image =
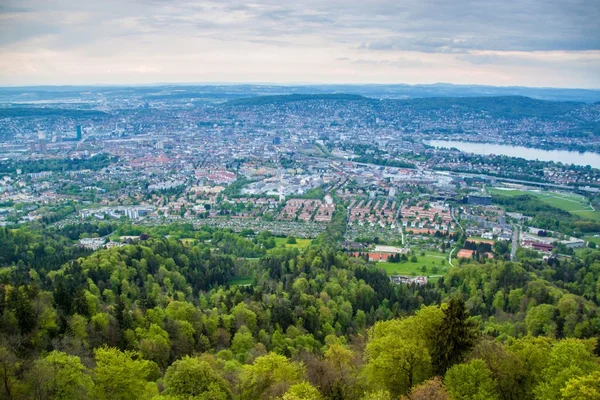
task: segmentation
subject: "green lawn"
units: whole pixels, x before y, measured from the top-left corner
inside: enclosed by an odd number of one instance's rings
[[[399,263],[379,262],[375,264],[377,268],[381,268],[385,270],[388,275],[408,275],[412,276],[423,275],[444,275],[450,266],[447,261],[448,257],[447,254],[432,252],[425,252],[425,256],[421,256],[419,251],[417,254],[417,263],[409,262]],[[422,265],[427,267],[426,273],[421,271]],[[432,269],[435,265],[438,269],[438,271],[434,273]]]
[[[600,237],[590,236],[586,236],[582,239],[588,242],[593,242],[597,244],[598,245],[600,245]]]
[[[237,277],[229,281],[229,285],[232,287],[239,286],[244,286],[251,285],[253,280],[251,277]]]
[[[419,266],[424,265],[429,266],[433,265],[444,266],[448,265],[447,261],[448,259],[448,253],[442,253],[430,251],[425,251],[425,256],[421,256],[421,252],[416,251],[417,263]],[[442,265],[442,261],[444,262]]]
[[[311,239],[305,239],[297,238],[296,240],[296,244],[288,244],[287,242],[287,238],[275,238],[275,242],[277,247],[297,248],[302,250],[309,246],[311,242]]]
[[[526,191],[516,190],[509,189],[505,190],[497,188],[487,188],[489,194],[494,195],[501,195],[509,197],[517,196],[526,194],[530,194],[532,193]]]
[[[600,212],[596,211],[572,211],[572,213],[577,215],[582,218],[596,221],[600,220]]]
[[[598,249],[593,249],[586,247],[584,248],[578,248],[574,249],[574,253],[579,257],[583,257],[590,254],[600,252],[600,250]]]

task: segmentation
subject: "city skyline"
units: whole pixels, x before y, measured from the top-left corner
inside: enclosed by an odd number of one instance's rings
[[[579,1],[573,4],[535,1],[511,2],[499,8],[492,2],[463,2],[453,5],[438,1],[422,2],[373,1],[368,3],[331,1],[324,4],[311,0],[291,2],[260,1],[250,4],[238,1],[213,2],[171,1],[80,2],[27,0],[20,2],[10,0],[0,8],[0,86],[30,85],[144,84],[163,83],[265,83],[288,84],[353,83],[396,83],[423,84],[440,82],[504,86],[600,88],[600,41],[595,28],[600,12],[594,1]]]

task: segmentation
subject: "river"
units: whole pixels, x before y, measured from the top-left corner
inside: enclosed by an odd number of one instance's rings
[[[513,157],[519,157],[528,160],[535,160],[561,162],[565,164],[571,164],[583,166],[589,165],[594,168],[600,168],[600,154],[596,153],[586,152],[582,153],[573,151],[561,150],[546,150],[509,145],[484,143],[441,140],[432,140],[424,142],[428,145],[441,148],[455,148],[463,152],[484,155],[503,155]]]

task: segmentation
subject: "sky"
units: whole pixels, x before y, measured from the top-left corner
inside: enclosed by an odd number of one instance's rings
[[[406,83],[410,84],[439,82],[509,86],[600,88],[600,0],[391,0],[258,0],[247,2],[234,0],[214,1],[162,0],[0,0],[0,85],[39,85],[190,83]]]

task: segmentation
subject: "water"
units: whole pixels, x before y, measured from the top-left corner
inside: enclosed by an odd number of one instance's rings
[[[443,148],[455,148],[461,151],[481,155],[502,155],[523,158],[527,160],[535,160],[561,162],[565,164],[571,164],[585,166],[589,165],[594,168],[600,168],[600,154],[596,153],[586,152],[582,153],[573,151],[561,150],[546,150],[517,146],[497,144],[454,141],[442,140],[433,140],[424,142],[428,145]]]

